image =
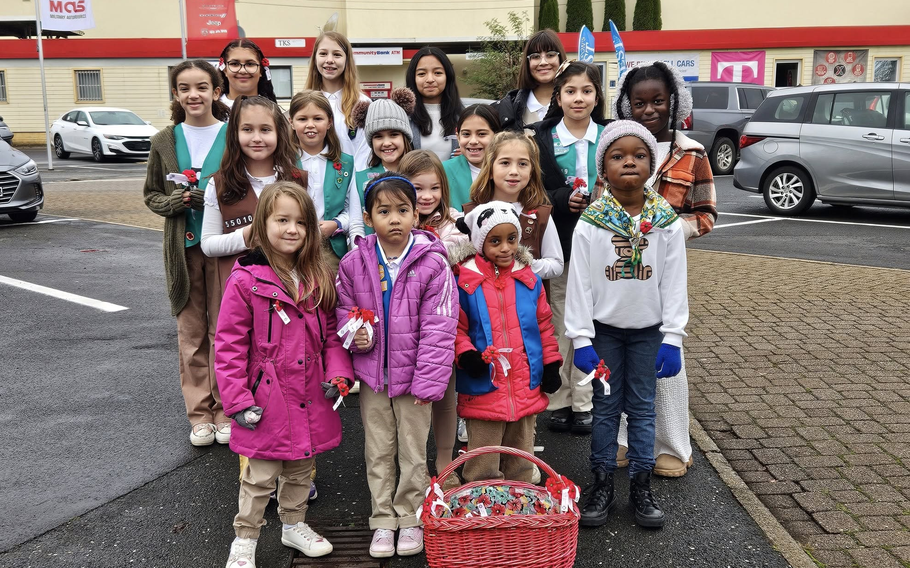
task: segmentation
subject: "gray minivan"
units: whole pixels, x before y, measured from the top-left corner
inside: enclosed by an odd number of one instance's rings
[[[772,212],[782,215],[798,215],[807,210],[817,198],[825,203],[840,206],[861,204],[910,207],[910,83],[851,83],[790,88],[771,92],[753,116],[740,139],[741,159],[734,172],[734,187],[764,195],[765,204]]]

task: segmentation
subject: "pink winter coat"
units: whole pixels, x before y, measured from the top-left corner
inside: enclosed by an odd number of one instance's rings
[[[414,242],[403,262],[393,286],[389,307],[389,330],[385,330],[382,294],[380,289],[379,264],[375,233],[357,240],[358,248],[348,253],[341,261],[336,281],[339,300],[336,312],[339,326],[344,326],[352,307],[373,310],[379,320],[374,326],[375,333],[373,347],[365,353],[353,352],[354,375],[376,393],[384,389],[384,368],[388,359],[389,397],[395,397],[410,393],[420,400],[437,401],[443,397],[452,373],[455,337],[459,310],[454,277],[448,263],[445,247],[436,237],[425,231],[413,230]]]
[[[336,377],[353,378],[351,359],[336,333],[336,318],[333,309],[315,308],[313,299],[303,299],[298,306],[288,295],[262,253],[257,250],[238,260],[227,282],[219,315],[215,343],[215,372],[226,415],[231,416],[253,405],[263,408],[262,417],[253,431],[234,425],[231,430],[230,447],[234,452],[254,459],[277,460],[293,460],[309,458],[338,446],[341,440],[341,423],[337,412],[332,410],[333,401],[326,399],[320,383]],[[276,310],[276,300],[290,321],[286,325]]]

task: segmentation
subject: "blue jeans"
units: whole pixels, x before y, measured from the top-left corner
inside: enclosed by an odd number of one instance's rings
[[[605,396],[602,384],[598,381],[594,382],[592,450],[590,459],[592,470],[611,473],[616,469],[617,435],[622,411],[628,415],[628,442],[629,476],[642,472],[651,471],[654,466],[655,421],[656,359],[663,337],[658,325],[641,329],[623,329],[595,322],[595,336],[591,342],[597,354],[612,371],[608,380],[611,391],[610,396]]]

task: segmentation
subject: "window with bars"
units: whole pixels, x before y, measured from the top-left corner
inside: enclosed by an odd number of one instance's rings
[[[103,101],[103,97],[101,81],[101,70],[75,70],[75,77],[77,96],[76,101]]]

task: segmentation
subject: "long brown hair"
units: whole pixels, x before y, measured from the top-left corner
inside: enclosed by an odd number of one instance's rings
[[[544,120],[564,117],[564,112],[559,102],[562,89],[572,77],[583,75],[593,84],[596,96],[596,101],[590,117],[596,122],[604,121],[605,99],[602,89],[600,72],[594,65],[578,61],[573,61],[554,79],[554,87],[549,108]]]
[[[211,81],[213,96],[213,102],[211,107],[212,115],[220,121],[224,121],[228,118],[230,111],[226,104],[220,101],[223,88],[221,73],[206,60],[185,60],[173,67],[169,74],[169,83],[172,92],[176,91],[178,78],[181,73],[190,69],[198,69],[208,74]],[[176,125],[186,121],[186,112],[175,95],[171,105],[171,120]]]
[[[216,187],[217,194],[219,201],[228,204],[237,203],[245,197],[249,183],[246,172],[246,157],[239,143],[239,129],[241,125],[241,115],[244,109],[254,106],[260,106],[266,108],[272,116],[277,138],[276,148],[272,156],[278,180],[292,180],[303,175],[296,167],[297,160],[296,147],[291,136],[291,125],[277,104],[262,96],[247,97],[241,96],[233,104],[226,136],[225,149],[219,172],[221,176],[222,183]],[[304,186],[307,179],[303,178]]]
[[[328,150],[324,155],[328,161],[335,162],[340,160],[342,152],[342,147],[334,128],[333,111],[328,100],[321,91],[307,89],[299,92],[292,98],[289,109],[289,115],[293,132],[292,136],[296,136],[293,126],[294,116],[310,104],[314,105],[320,110],[325,113],[331,126],[327,130],[324,143],[328,146]]]
[[[295,182],[279,181],[265,187],[258,201],[251,228],[251,244],[262,252],[295,302],[299,302],[298,289],[294,284],[291,272],[296,272],[303,286],[305,297],[315,293],[315,307],[320,307],[324,310],[333,310],[337,299],[334,283],[334,278],[328,265],[323,256],[318,220],[314,203],[304,188]],[[268,238],[267,229],[267,221],[274,210],[276,201],[281,196],[287,196],[295,200],[298,204],[305,222],[304,246],[295,253],[295,258],[291,266],[286,266],[274,250]]]
[[[435,174],[438,180],[441,194],[440,201],[436,208],[428,216],[418,213],[419,225],[433,227],[438,227],[446,223],[455,222],[450,213],[450,192],[445,171],[437,155],[432,151],[418,149],[407,153],[399,163],[399,173],[413,182],[414,177],[430,171]]]
[[[536,209],[540,206],[550,204],[542,179],[540,165],[540,153],[536,143],[531,137],[522,132],[510,131],[505,131],[496,134],[487,149],[478,175],[471,187],[470,194],[471,201],[477,204],[487,203],[493,200],[495,189],[492,177],[493,165],[502,146],[512,142],[516,142],[525,146],[528,152],[531,165],[531,173],[528,185],[519,193],[519,200],[525,211]]]
[[[559,61],[557,66],[562,64],[566,60],[567,56],[564,47],[561,42],[558,35],[551,29],[545,29],[537,32],[531,36],[525,45],[522,56],[521,66],[518,77],[518,88],[532,90],[539,86],[539,85],[533,77],[530,70],[530,61],[528,57],[530,54],[556,50],[559,54]]]
[[[348,129],[355,129],[354,122],[352,116],[353,108],[360,99],[361,94],[356,66],[353,55],[353,49],[347,38],[341,33],[334,31],[324,31],[317,37],[311,57],[305,89],[324,91],[323,78],[316,65],[316,54],[323,39],[329,39],[335,42],[340,46],[346,57],[345,68],[342,75],[343,81],[341,109],[345,117],[345,123]]]

